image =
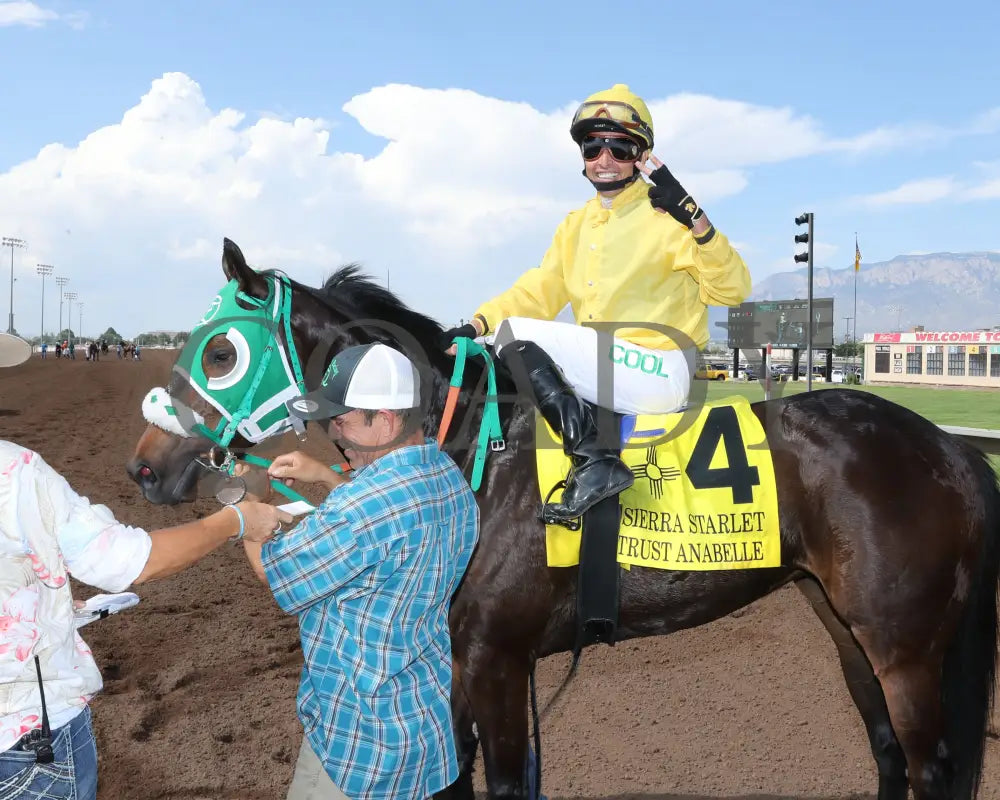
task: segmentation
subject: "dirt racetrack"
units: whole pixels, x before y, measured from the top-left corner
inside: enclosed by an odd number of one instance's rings
[[[798,592],[790,587],[711,625],[669,636],[588,649],[569,695],[542,725],[543,789],[550,798],[638,798],[653,800],[731,797],[766,799],[874,796],[878,782],[860,718],[849,698],[831,641]],[[105,678],[105,690],[93,703],[100,759],[100,800],[276,800],[284,797],[302,735],[293,706],[301,660],[295,620],[282,614],[244,561],[241,550],[227,545],[182,575],[138,588],[140,606],[83,629]],[[113,354],[98,363],[35,358],[21,367],[0,371],[0,436],[36,450],[82,494],[109,506],[120,520],[151,529],[181,522],[214,509],[212,500],[175,508],[147,505],[123,469],[143,428],[139,403],[150,386],[163,385],[176,352],[144,350],[142,362],[119,361]],[[568,657],[547,658],[539,667],[540,702],[544,703],[565,673]],[[991,737],[981,798],[1000,799],[1000,745]],[[75,596],[84,598],[95,592],[76,583]],[[476,780],[483,787],[481,763]]]

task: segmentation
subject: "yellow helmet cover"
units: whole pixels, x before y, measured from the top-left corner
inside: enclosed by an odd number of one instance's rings
[[[644,149],[652,150],[654,141],[652,118],[645,102],[624,84],[616,84],[610,89],[600,91],[587,98],[579,107],[572,121],[570,131],[572,137],[578,144],[589,134],[602,131],[623,133],[644,144]]]

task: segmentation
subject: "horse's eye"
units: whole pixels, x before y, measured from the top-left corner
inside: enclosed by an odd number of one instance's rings
[[[219,364],[223,364],[229,361],[232,355],[227,351],[221,350],[211,352],[210,358],[213,363]]]

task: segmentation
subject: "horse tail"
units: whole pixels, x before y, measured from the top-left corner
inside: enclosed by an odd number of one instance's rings
[[[943,673],[943,703],[948,735],[954,761],[954,797],[964,800],[973,800],[977,794],[982,774],[985,743],[993,703],[997,662],[998,616],[997,604],[1000,587],[1000,478],[985,457],[976,452],[979,463],[979,488],[983,506],[982,550],[976,564],[964,611],[957,632],[946,654]]]

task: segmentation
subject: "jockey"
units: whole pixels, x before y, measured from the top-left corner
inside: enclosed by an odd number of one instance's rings
[[[472,338],[495,332],[494,348],[501,360],[515,351],[527,372],[536,405],[549,426],[560,434],[572,465],[560,503],[547,504],[543,518],[548,522],[564,523],[582,515],[590,506],[631,486],[634,476],[615,451],[599,444],[595,419],[584,401],[610,406],[617,412],[646,414],[677,411],[687,402],[696,351],[708,342],[707,305],[734,306],[745,300],[752,286],[745,262],[668,169],[653,154],[653,123],[646,104],[625,85],[619,84],[590,96],[577,110],[569,131],[581,151],[585,175],[598,194],[562,220],[540,265],[524,273],[511,288],[478,308],[469,324],[445,332],[446,348],[457,335]],[[613,375],[613,401],[606,388],[598,392],[598,373]],[[569,302],[578,325],[553,321]],[[617,323],[619,327],[599,340],[596,323]]]

